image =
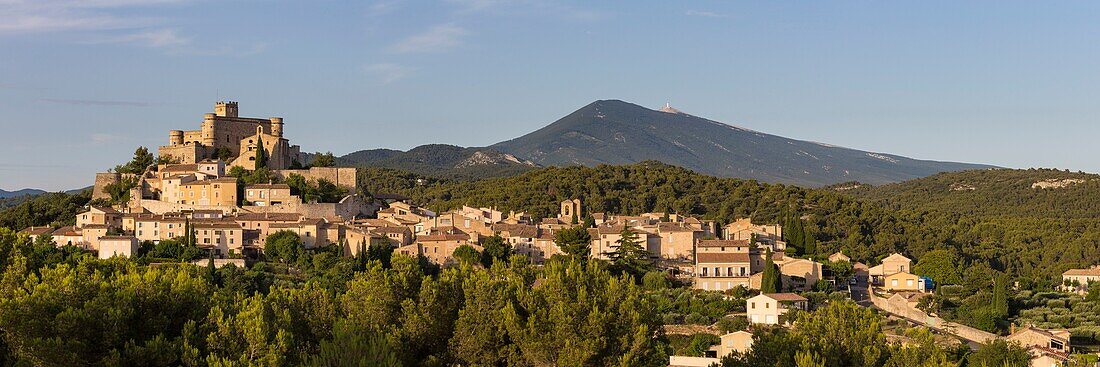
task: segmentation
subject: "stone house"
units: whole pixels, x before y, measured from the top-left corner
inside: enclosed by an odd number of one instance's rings
[[[870,268],[868,270],[869,275],[873,284],[878,285],[882,285],[886,276],[902,272],[907,273],[911,272],[911,264],[912,260],[898,253],[894,253],[883,259],[880,264]]]
[[[138,240],[132,236],[105,236],[98,239],[99,243],[98,259],[108,259],[116,256],[130,258],[137,254],[138,250]]]
[[[807,310],[807,299],[799,295],[792,293],[772,293],[770,294],[763,294],[750,298],[746,302],[746,313],[750,323],[756,324],[777,325],[788,323],[786,316],[791,310]]]
[[[1089,283],[1100,281],[1100,265],[1096,265],[1088,268],[1080,269],[1070,269],[1063,272],[1061,289],[1064,291],[1077,293],[1082,295],[1087,293]]]

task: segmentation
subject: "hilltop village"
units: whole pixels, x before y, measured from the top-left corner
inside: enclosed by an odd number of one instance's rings
[[[384,247],[395,253],[422,258],[441,267],[457,266],[464,251],[484,252],[488,241],[499,241],[538,266],[557,256],[581,255],[620,263],[626,257],[641,260],[698,291],[728,294],[749,291],[756,295],[744,300],[744,315],[750,326],[724,334],[703,356],[670,356],[670,366],[709,366],[735,351],[745,353],[752,347],[754,325],[790,326],[795,313],[810,310],[810,300],[801,293],[820,289],[845,290],[854,301],[914,323],[947,330],[963,340],[981,343],[1004,338],[1028,348],[1034,366],[1060,365],[1068,360],[1071,349],[1068,331],[1023,327],[1004,337],[948,322],[922,310],[921,303],[936,286],[929,277],[914,273],[911,258],[893,253],[873,265],[855,262],[840,251],[824,259],[790,255],[782,224],[753,222],[752,218],[741,218],[726,224],[673,213],[616,214],[587,211],[581,197],[560,201],[560,211],[550,218],[533,218],[529,213],[468,206],[437,213],[399,195],[369,194],[359,188],[357,168],[336,166],[304,154],[284,136],[283,118],[240,118],[237,102],[217,102],[212,113],[205,114],[198,130],[169,130],[167,144],[159,147],[156,155],[112,170],[96,175],[91,205],[77,215],[75,225],[62,227],[30,227],[21,231],[32,239],[49,238],[56,246],[75,246],[104,258],[135,256],[141,248],[167,241],[181,241],[205,251],[198,263],[234,264],[241,266],[265,257],[268,241],[275,236],[294,236],[306,250],[336,246],[344,256],[360,256],[371,248]],[[1067,270],[1062,290],[1085,295],[1089,282],[1100,281],[1100,268]]]

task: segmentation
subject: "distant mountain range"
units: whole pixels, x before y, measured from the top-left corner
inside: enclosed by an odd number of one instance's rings
[[[863,151],[812,142],[791,139],[733,126],[684,113],[670,107],[656,110],[617,100],[602,100],[591,103],[543,128],[518,138],[495,144],[490,148],[546,166],[613,164],[626,164],[649,160],[655,160],[691,169],[701,173],[724,177],[734,177],[815,187],[851,181],[873,184],[885,184],[923,177],[941,172],[991,168],[987,165],[920,160],[889,154]]]
[[[358,151],[336,158],[339,165],[389,168],[407,171],[423,175],[443,178],[472,179],[515,175],[537,167],[534,163],[521,160],[511,155],[488,148],[465,148],[451,145],[437,144],[418,146],[408,151],[385,149],[375,149]]]
[[[38,195],[47,191],[35,189],[24,189],[13,191],[8,191],[0,189],[0,199],[3,199],[15,197],[33,195]]]

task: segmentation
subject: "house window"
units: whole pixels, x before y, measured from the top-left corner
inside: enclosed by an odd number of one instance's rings
[[[896,287],[897,285],[898,287],[898,280],[896,279],[892,279],[891,281],[891,285]]]
[[[907,279],[906,281],[906,285],[912,288],[914,281],[913,279]]]
[[[704,276],[704,277],[708,276],[708,268],[704,268],[706,267],[702,268],[702,276]]]
[[[750,305],[751,307],[749,308],[754,309],[756,308],[755,306],[755,302],[751,302]]]

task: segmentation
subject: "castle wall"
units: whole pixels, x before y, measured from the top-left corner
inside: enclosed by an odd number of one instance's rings
[[[162,146],[158,148],[158,156],[169,156],[174,158],[183,164],[193,164],[207,157],[208,153],[206,148],[200,145],[192,144],[184,144],[186,145],[166,146]]]
[[[118,173],[110,172],[105,173],[97,173],[95,176],[95,180],[93,190],[92,199],[110,199],[110,195],[105,190],[105,186],[119,182],[122,176]]]
[[[292,174],[300,175],[309,180],[325,179],[339,186],[352,190],[352,194],[357,186],[357,169],[353,167],[313,167],[307,170],[277,170],[273,172],[280,178],[284,180]]]
[[[189,142],[193,144],[201,144],[202,140],[202,130],[193,130],[191,131],[184,131],[183,135],[183,139],[185,143]]]
[[[309,204],[291,203],[263,206],[248,206],[242,207],[243,210],[255,213],[280,213],[291,212],[300,214],[306,218],[313,218],[338,217],[346,219],[352,219],[373,213],[373,208],[360,197],[356,195],[352,195],[344,198],[340,203],[313,203]]]
[[[236,156],[241,155],[241,140],[251,137],[257,133],[257,126],[262,127],[263,134],[272,134],[271,121],[266,119],[239,118],[214,116],[213,133],[214,148],[228,148]]]
[[[234,206],[193,205],[172,203],[156,200],[142,199],[140,202],[140,206],[150,212],[158,215],[170,212],[179,212],[185,210],[219,210],[225,213],[230,213],[237,212],[238,208]]]

